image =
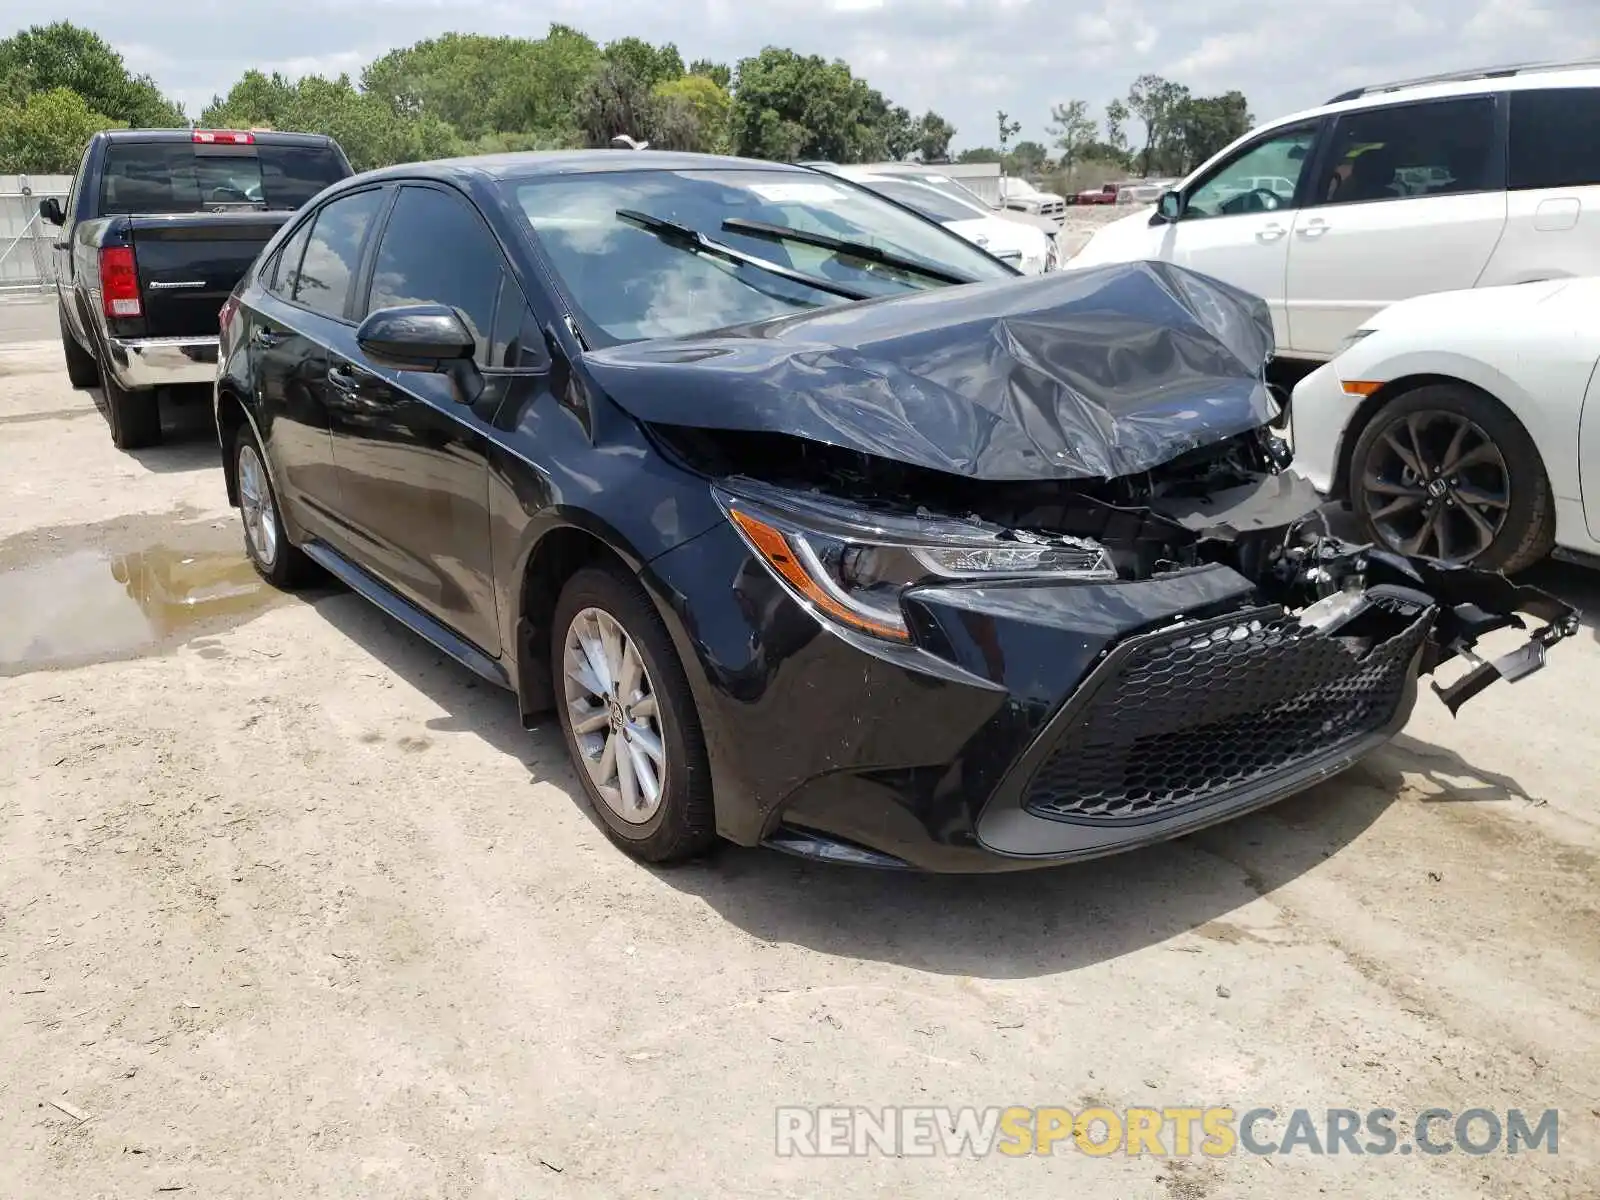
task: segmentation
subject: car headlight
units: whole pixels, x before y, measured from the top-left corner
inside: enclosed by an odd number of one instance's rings
[[[1371,328],[1360,328],[1348,335],[1337,344],[1333,357],[1337,356],[1355,345],[1375,331]]]
[[[830,498],[741,480],[731,486],[712,489],[716,500],[749,547],[793,597],[816,616],[850,630],[893,641],[909,642],[900,601],[907,588],[933,582],[1042,578],[1084,580],[1115,580],[1117,571],[1105,547],[1086,539],[1025,534],[976,522],[885,514]]]

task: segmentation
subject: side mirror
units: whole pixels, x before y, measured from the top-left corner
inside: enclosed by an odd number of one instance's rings
[[[38,205],[39,214],[46,221],[56,226],[64,226],[65,216],[60,201],[57,197],[51,196],[40,201]]]
[[[1183,196],[1177,191],[1169,190],[1162,194],[1158,203],[1157,216],[1164,222],[1176,222],[1181,216],[1183,205]]]
[[[366,317],[356,332],[356,340],[363,353],[374,364],[400,370],[435,372],[449,371],[455,365],[473,360],[477,347],[476,340],[456,310],[445,305],[421,304],[377,310]]]

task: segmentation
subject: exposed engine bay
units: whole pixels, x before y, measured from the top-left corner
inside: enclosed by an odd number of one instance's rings
[[[1311,485],[1289,469],[1289,446],[1265,426],[1189,452],[1140,474],[1107,480],[986,480],[956,475],[786,434],[652,425],[651,431],[666,451],[713,479],[757,482],[855,513],[963,527],[1021,545],[1103,549],[1121,580],[1149,579],[1213,564],[1227,566],[1255,584],[1260,603],[1278,606],[1307,630],[1336,639],[1358,660],[1426,619],[1430,629],[1418,669],[1423,674],[1458,656],[1472,668],[1453,684],[1432,687],[1452,712],[1497,679],[1517,680],[1541,668],[1547,648],[1578,630],[1578,612],[1540,589],[1515,584],[1500,574],[1415,558],[1334,537]],[[1541,622],[1521,648],[1496,660],[1483,660],[1472,649],[1479,638],[1498,629],[1528,628],[1525,616]]]

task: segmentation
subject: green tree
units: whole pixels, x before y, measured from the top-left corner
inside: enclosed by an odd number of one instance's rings
[[[609,146],[614,137],[622,135],[645,139],[650,137],[654,115],[650,85],[630,69],[624,60],[606,58],[595,71],[579,95],[574,115],[577,126],[587,145],[602,148]]]
[[[379,94],[358,92],[345,74],[333,80],[313,75],[291,82],[278,73],[268,77],[254,71],[247,73],[225,98],[215,98],[202,115],[202,124],[218,127],[267,126],[281,130],[326,133],[338,140],[357,171],[406,161],[422,161],[458,153],[462,146],[454,128],[427,112],[410,117],[399,116]]]
[[[1129,153],[1127,123],[1131,115],[1126,103],[1120,99],[1114,99],[1107,104],[1105,111],[1105,134],[1104,143],[1115,151],[1119,157],[1126,159]]]
[[[1052,105],[1051,124],[1046,128],[1053,139],[1053,144],[1060,152],[1059,156],[1062,168],[1069,171],[1082,157],[1085,149],[1094,139],[1097,131],[1096,124],[1088,115],[1088,105],[1086,101],[1076,99]]]
[[[451,34],[386,53],[362,72],[362,90],[383,100],[402,120],[426,116],[450,125],[467,139],[478,139],[492,133],[515,132],[558,143],[574,139],[573,111],[577,96],[600,62],[600,48],[586,36],[566,26],[552,25],[544,40]]]
[[[731,87],[733,74],[731,68],[726,64],[703,59],[692,62],[687,73],[696,76],[701,76],[712,80],[726,93]]]
[[[949,156],[949,144],[956,131],[953,125],[931,110],[919,118],[916,126],[917,150],[922,162],[927,163],[947,161]]]
[[[1020,122],[1010,120],[1007,113],[1002,110],[997,112],[999,139],[1002,158],[1006,155],[1010,139],[1020,132],[1021,126]]]
[[[1219,96],[1185,98],[1172,113],[1172,137],[1179,160],[1174,170],[1185,172],[1200,165],[1250,129],[1253,123],[1246,97],[1236,89]]]
[[[89,110],[129,126],[152,128],[185,126],[183,109],[167,100],[148,76],[130,74],[121,56],[95,33],[63,21],[44,26],[31,27],[0,41],[0,98],[17,105],[31,94],[66,89],[82,96]]]
[[[1027,140],[1018,143],[1009,154],[1006,165],[1010,172],[1029,175],[1041,173],[1048,164],[1049,155],[1046,147],[1036,141]]]
[[[73,174],[85,145],[93,134],[101,130],[126,125],[93,110],[81,94],[66,88],[56,88],[29,95],[16,103],[0,103],[0,173]]]
[[[883,153],[888,160],[899,161],[903,160],[918,148],[919,130],[910,113],[904,106],[887,106],[878,126],[878,132],[883,145]]]
[[[674,44],[668,43],[658,47],[637,37],[628,36],[606,44],[602,53],[606,60],[622,68],[649,91],[659,84],[682,76],[686,73],[680,53]]]
[[[880,158],[888,152],[884,131],[893,111],[881,94],[853,75],[840,59],[829,62],[816,55],[803,56],[786,49],[767,47],[759,55],[741,60],[737,66],[730,115],[731,143],[737,154],[773,159],[814,158],[847,163]]]
[[[1175,142],[1175,124],[1180,108],[1190,97],[1186,87],[1153,74],[1140,75],[1131,88],[1126,102],[1128,110],[1144,123],[1146,131],[1144,148],[1141,154],[1141,172],[1147,176],[1154,170],[1182,169],[1172,163],[1182,152]]]
[[[659,109],[653,116],[653,141],[658,139],[668,147],[720,153],[727,150],[730,96],[707,75],[690,74],[655,85],[653,96]],[[687,138],[691,145],[674,145],[688,133],[688,123],[676,110],[679,106],[686,107],[692,118],[693,134]]]

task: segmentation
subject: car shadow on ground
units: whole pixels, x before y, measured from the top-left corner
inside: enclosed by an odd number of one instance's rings
[[[1172,941],[1175,952],[1243,937],[1229,916],[1342,853],[1394,804],[1424,802],[1405,793],[1408,774],[1428,775],[1445,789],[1427,800],[1520,798],[1527,793],[1514,779],[1482,772],[1452,752],[1404,735],[1348,773],[1268,808],[1177,841],[1087,863],[998,875],[941,877],[812,863],[767,850],[727,846],[698,862],[651,870],[663,884],[704,901],[729,923],[763,942],[796,944],[824,954],[885,962],[925,971],[998,979],[1023,978],[1068,971]],[[478,678],[352,592],[330,585],[305,596],[325,620],[445,711],[425,724],[434,732],[468,732],[524,765],[532,778],[561,786],[598,828],[578,786],[553,714],[533,731],[523,730],[512,695]]]
[[[220,462],[214,413],[207,388],[175,394],[170,390],[162,393],[159,399],[161,412],[162,438],[161,444],[124,452],[146,469],[156,473],[184,473],[217,468]],[[88,390],[102,419],[106,419],[106,404],[101,389]]]
[[[436,703],[447,714],[424,722],[430,731],[443,734],[469,733],[482,739],[499,752],[520,761],[536,779],[547,780],[576,791],[577,784],[566,756],[563,738],[553,713],[533,730],[523,729],[514,694],[483,680],[362,597],[330,579],[301,594],[331,626],[372,655],[381,670],[393,671]]]

